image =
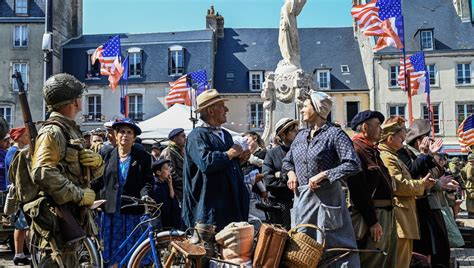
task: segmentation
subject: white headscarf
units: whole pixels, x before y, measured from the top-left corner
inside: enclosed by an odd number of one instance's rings
[[[317,91],[313,91],[313,89],[310,93],[310,95],[311,101],[314,107],[317,114],[322,117],[322,118],[327,119],[328,114],[331,112],[332,105],[333,103],[330,96],[323,92]]]

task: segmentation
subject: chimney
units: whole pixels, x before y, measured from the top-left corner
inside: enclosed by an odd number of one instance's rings
[[[217,38],[223,38],[224,36],[224,17],[219,14],[220,13],[215,13],[214,6],[212,6],[207,10],[206,21],[206,29],[210,29],[213,30]]]

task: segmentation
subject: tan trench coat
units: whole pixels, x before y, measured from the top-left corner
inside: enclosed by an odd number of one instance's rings
[[[395,198],[395,214],[398,238],[411,239],[419,239],[420,237],[416,206],[415,197],[423,195],[424,191],[424,186],[420,180],[413,180],[408,169],[403,162],[399,161],[396,151],[395,151],[384,144],[380,144],[379,147],[381,151],[381,158],[385,165],[388,169],[391,176],[395,181],[396,187],[394,192]]]

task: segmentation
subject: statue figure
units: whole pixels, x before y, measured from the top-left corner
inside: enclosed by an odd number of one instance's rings
[[[283,60],[279,62],[276,73],[290,72],[301,68],[300,61],[300,56],[299,41],[296,17],[300,14],[307,0],[285,0],[285,2],[281,9],[280,17],[279,34],[279,45]]]

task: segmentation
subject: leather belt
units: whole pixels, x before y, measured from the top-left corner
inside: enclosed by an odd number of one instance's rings
[[[373,200],[374,207],[378,208],[382,208],[393,207],[394,205],[394,204],[393,200]]]

